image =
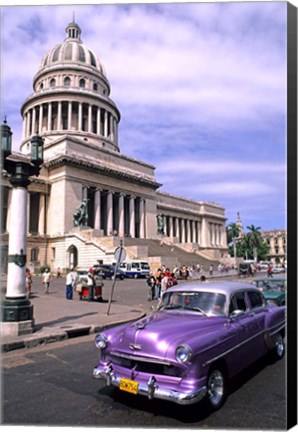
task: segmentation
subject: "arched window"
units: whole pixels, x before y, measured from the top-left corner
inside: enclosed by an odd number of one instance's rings
[[[93,84],[93,89],[94,91],[98,91],[98,84],[96,83]]]
[[[53,77],[50,81],[50,87],[55,87],[56,85],[56,81]]]
[[[55,50],[53,54],[53,56],[52,61],[54,62],[58,61],[59,57],[59,53],[60,53],[61,46],[59,45]]]
[[[80,78],[79,85],[81,88],[85,88],[85,83],[86,85],[85,79],[82,78],[81,80]]]
[[[40,90],[43,90],[44,86],[44,84],[42,82],[40,85]]]
[[[71,83],[71,81],[69,77],[65,77],[64,82],[64,86],[69,87]]]
[[[89,50],[91,61],[91,65],[96,67],[96,60],[94,54],[90,51]]]
[[[79,45],[78,47],[79,49],[79,61],[84,62],[86,62],[85,52],[83,48],[81,48],[83,47]]]
[[[65,60],[72,60],[72,44],[68,44],[66,48],[65,55]]]

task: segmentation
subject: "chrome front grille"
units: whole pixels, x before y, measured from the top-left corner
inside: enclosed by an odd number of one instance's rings
[[[114,365],[118,365],[126,369],[146,373],[153,375],[159,375],[181,377],[182,375],[182,370],[177,366],[173,365],[168,362],[164,362],[156,360],[152,360],[144,357],[139,357],[131,355],[125,355],[116,353],[118,354],[110,354],[105,357],[105,361],[110,361]]]

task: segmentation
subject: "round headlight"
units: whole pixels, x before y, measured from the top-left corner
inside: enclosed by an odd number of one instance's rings
[[[179,362],[184,363],[188,362],[191,358],[192,356],[192,352],[190,348],[186,345],[181,345],[183,346],[179,346],[176,350],[176,358]]]
[[[95,344],[97,348],[102,349],[106,347],[107,345],[107,339],[105,335],[101,333],[100,333],[96,335],[95,340]]]

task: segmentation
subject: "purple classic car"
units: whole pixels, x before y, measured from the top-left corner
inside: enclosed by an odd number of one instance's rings
[[[106,380],[106,384],[116,386],[123,391],[146,396],[150,399],[156,398],[170,401],[180,404],[192,404],[204,399],[211,408],[216,409],[222,405],[227,395],[227,380],[270,351],[276,359],[281,359],[285,351],[284,341],[285,333],[285,307],[267,305],[261,292],[250,284],[234,282],[199,282],[197,283],[184,283],[168,289],[164,294],[158,310],[151,315],[135,322],[115,327],[96,335],[95,342],[100,351],[100,358],[98,366],[94,368],[93,377]]]

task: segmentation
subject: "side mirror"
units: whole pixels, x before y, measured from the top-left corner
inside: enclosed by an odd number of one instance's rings
[[[244,313],[244,311],[242,310],[237,309],[233,311],[230,315],[230,319],[233,320],[243,315]]]

